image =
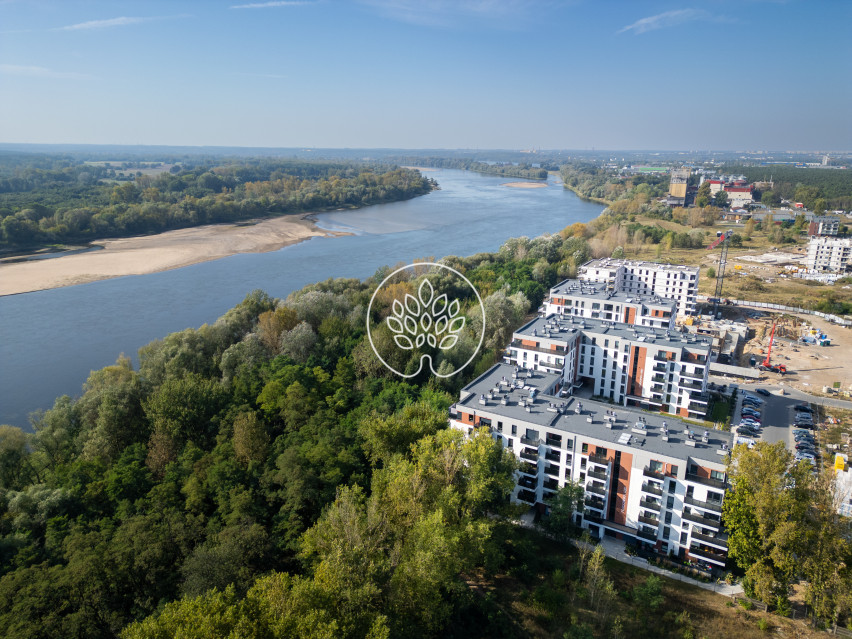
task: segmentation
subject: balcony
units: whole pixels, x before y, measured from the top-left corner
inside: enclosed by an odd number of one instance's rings
[[[657,531],[650,531],[642,529],[638,531],[638,536],[649,541],[656,542],[657,540]]]
[[[729,547],[727,543],[728,539],[728,534],[722,534],[715,536],[706,535],[692,531],[692,539],[695,541],[699,541],[703,543],[712,545],[713,546],[717,546],[725,550]]]
[[[557,480],[553,479],[546,479],[543,483],[543,488],[550,490],[558,490],[559,486]]]
[[[642,498],[640,501],[640,507],[655,511],[660,513],[661,507],[661,503],[652,501]]]
[[[561,453],[558,451],[548,451],[545,455],[545,460],[558,463],[561,461]]]
[[[700,524],[702,526],[718,529],[722,526],[721,521],[703,517],[696,513],[684,511],[682,514],[682,518],[686,520]]]
[[[606,482],[607,478],[607,474],[605,472],[601,472],[589,470],[587,473],[587,477],[596,479],[601,481]]]
[[[526,476],[522,476],[517,483],[521,487],[534,490],[537,486],[537,480],[534,478]]]
[[[589,482],[586,486],[586,490],[589,492],[604,496],[606,495],[605,487]]]
[[[658,373],[654,374],[652,378],[652,382],[664,383],[666,380],[666,376],[662,374]]]
[[[727,481],[706,477],[702,477],[698,475],[687,472],[685,476],[686,481],[689,481],[724,490],[728,488]]]
[[[550,447],[559,449],[562,447],[562,443],[561,439],[558,439],[547,436],[546,439],[545,444]]]
[[[681,378],[686,378],[698,380],[703,381],[704,377],[704,372],[687,372],[682,370],[680,373]]]
[[[718,563],[724,566],[727,559],[726,555],[719,553],[715,553],[708,550],[697,549],[695,548],[690,548],[688,552],[690,556],[698,558],[706,559],[706,560]]]
[[[601,455],[597,455],[591,454],[593,455],[589,455],[589,462],[592,463],[601,465],[608,466],[609,462],[606,456]]]
[[[691,380],[686,381],[681,381],[679,385],[681,389],[694,390],[702,390],[703,388],[702,384],[698,382]]]
[[[713,501],[700,501],[688,496],[684,498],[684,503],[688,505],[695,506],[703,509],[708,510],[719,513],[723,512],[722,511],[722,503]]]
[[[664,480],[665,476],[662,471],[653,470],[649,467],[645,467],[643,470],[643,475],[646,477],[653,478],[662,481]]]
[[[519,469],[521,473],[524,473],[530,475],[538,475],[538,464],[533,464],[522,462]]]
[[[538,453],[537,449],[524,448],[520,453],[520,457],[523,459],[528,460],[533,462],[537,462],[538,458]]]
[[[535,438],[535,439],[522,436],[520,439],[521,443],[527,445],[537,447],[541,443],[541,439]]]
[[[659,519],[655,517],[649,517],[644,515],[640,515],[638,519],[642,523],[647,524],[656,528],[659,524]]]
[[[534,492],[527,490],[520,490],[517,496],[519,500],[527,503],[532,504],[536,503],[536,495]]]
[[[654,365],[652,370],[655,372],[666,372],[666,364],[661,362]]]
[[[603,523],[603,518],[595,514],[591,513],[583,513],[584,520],[599,524]]]
[[[658,362],[667,362],[669,361],[666,357],[659,354],[658,354],[653,357],[653,361]]]
[[[560,471],[559,467],[549,464],[545,466],[544,471],[545,474],[555,477],[559,477]]]
[[[647,482],[642,484],[641,491],[645,492],[659,496],[662,496],[663,492],[662,489],[651,483]]]
[[[701,415],[705,415],[707,410],[707,403],[697,403],[691,401],[688,405],[688,409],[689,411],[697,413]]]
[[[589,508],[593,508],[598,510],[603,511],[605,507],[605,503],[602,499],[591,497],[587,497],[584,501],[585,506]]]

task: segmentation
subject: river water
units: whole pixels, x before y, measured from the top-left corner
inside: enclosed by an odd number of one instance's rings
[[[51,407],[55,398],[63,394],[78,396],[90,371],[112,364],[121,352],[134,357],[138,348],[169,333],[212,322],[256,288],[281,299],[304,285],[334,277],[369,277],[378,267],[425,257],[464,256],[498,249],[508,238],[557,232],[573,222],[588,222],[599,215],[603,206],[583,201],[551,179],[546,188],[524,189],[503,186],[512,179],[446,169],[427,173],[438,181],[441,189],[413,200],[316,215],[319,226],[350,232],[354,235],[331,238],[315,238],[271,253],[243,254],[160,273],[127,277],[0,298],[0,423],[28,427],[27,415],[33,410]]]

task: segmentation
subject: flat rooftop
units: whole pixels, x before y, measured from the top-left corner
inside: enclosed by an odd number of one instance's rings
[[[552,315],[545,318],[537,318],[522,326],[514,332],[514,336],[547,338],[557,340],[562,337],[566,338],[576,331],[587,331],[605,335],[620,339],[644,342],[662,347],[707,350],[711,349],[711,339],[691,333],[682,333],[677,330],[670,331],[666,329],[632,325],[606,320],[568,316]]]
[[[622,266],[633,269],[640,268],[664,270],[676,271],[680,272],[685,271],[698,273],[699,268],[690,266],[659,263],[644,261],[629,260],[608,258],[599,258],[590,261],[582,265],[581,268],[616,268]]]
[[[649,305],[666,307],[674,311],[677,306],[677,301],[669,298],[664,298],[657,295],[630,293],[619,291],[608,290],[606,284],[595,282],[588,282],[576,279],[567,279],[549,290],[551,295],[574,295],[616,303],[641,303]]]
[[[700,429],[675,417],[575,397],[561,398],[543,393],[552,388],[559,376],[537,371],[520,371],[518,379],[512,379],[517,367],[504,364],[497,364],[462,389],[463,399],[456,403],[456,407],[503,417],[510,421],[532,424],[613,444],[661,455],[678,460],[684,460],[688,457],[717,464],[725,464],[725,457],[716,452],[732,446],[732,434],[722,431]],[[640,434],[631,432],[641,417],[644,421],[645,431]],[[614,414],[615,418],[611,429],[605,425],[608,411]],[[668,430],[668,441],[662,441],[664,424]],[[536,398],[530,399],[530,389],[536,389]],[[708,436],[708,443],[701,441],[705,431]],[[480,403],[482,395],[486,398],[484,404]],[[695,439],[688,439],[690,431]],[[507,404],[500,403],[505,397]],[[523,400],[526,406],[519,404]]]

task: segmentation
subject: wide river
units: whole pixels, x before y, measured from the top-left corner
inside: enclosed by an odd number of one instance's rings
[[[78,396],[90,371],[114,363],[120,353],[135,356],[138,348],[169,333],[212,322],[256,288],[281,298],[307,284],[335,277],[370,277],[378,267],[425,257],[464,256],[497,249],[509,238],[554,233],[575,222],[589,222],[601,213],[603,206],[583,201],[551,179],[546,188],[523,189],[504,186],[514,180],[455,170],[429,171],[441,189],[408,201],[317,215],[318,223],[325,228],[349,231],[355,235],[330,238],[315,238],[271,253],[243,254],[160,273],[125,277],[45,291],[0,297],[0,423],[28,428],[28,414],[36,409],[49,408],[60,394]]]

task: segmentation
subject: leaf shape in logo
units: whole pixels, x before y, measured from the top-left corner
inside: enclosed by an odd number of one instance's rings
[[[460,332],[463,328],[465,324],[465,316],[461,316],[457,317],[450,322],[448,329],[450,333],[456,333]]]
[[[402,323],[397,317],[389,316],[386,321],[391,331],[395,333],[403,333],[403,327]]]
[[[410,350],[414,348],[412,341],[405,335],[394,335],[394,340],[399,348],[406,350]]]
[[[441,316],[436,320],[435,325],[435,334],[439,335],[446,331],[448,324],[448,320],[446,316]]]
[[[430,333],[428,334],[427,335],[427,342],[431,347],[435,347],[436,345],[436,340],[435,336],[431,333]]]
[[[405,294],[405,306],[409,313],[414,316],[420,316],[420,306],[418,300],[410,294]]]
[[[436,298],[432,306],[432,314],[436,317],[440,315],[444,312],[447,307],[448,302],[446,294],[442,294]]]
[[[460,307],[458,300],[454,299],[449,305],[448,309],[448,313],[449,317],[453,318],[459,313]]]
[[[445,350],[452,348],[456,343],[458,339],[458,335],[454,334],[446,335],[441,341],[439,347],[440,349]]]
[[[404,317],[404,312],[405,310],[402,304],[398,299],[393,299],[392,310],[393,314],[400,318]]]
[[[421,303],[424,310],[428,309],[432,302],[434,294],[434,290],[428,279],[424,279],[419,288],[418,295]]]
[[[421,334],[417,335],[415,342],[415,346],[419,347],[422,346],[425,340],[425,335],[421,333]]]
[[[406,330],[412,335],[416,335],[418,331],[416,322],[413,318],[409,316],[405,316],[404,321],[404,325]]]
[[[420,321],[420,326],[424,332],[428,332],[432,325],[432,319],[431,315],[427,312],[422,315]]]

